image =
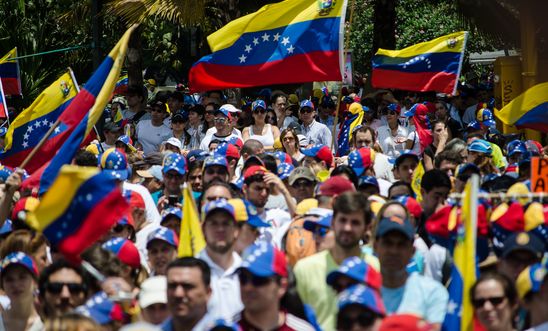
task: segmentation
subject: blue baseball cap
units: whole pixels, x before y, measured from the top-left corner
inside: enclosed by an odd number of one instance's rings
[[[228,163],[225,156],[219,154],[215,154],[211,156],[210,156],[205,159],[204,165],[204,169],[211,166],[215,166],[216,165],[225,167],[227,170],[229,167]]]
[[[306,156],[318,158],[320,160],[324,161],[328,167],[329,169],[333,163],[333,154],[331,150],[328,146],[321,144],[316,144],[308,148],[301,149],[301,153],[302,153]]]
[[[362,176],[360,177],[359,178],[358,187],[369,185],[375,186],[375,187],[379,188],[379,185],[377,180],[376,177],[372,176]]]
[[[178,240],[176,233],[172,230],[162,226],[160,226],[160,227],[156,229],[148,235],[146,248],[148,249],[151,242],[155,240],[160,240],[165,242],[177,249],[179,241]]]
[[[0,182],[5,182],[9,176],[13,173],[13,169],[3,165],[0,165]]]
[[[0,236],[2,236],[6,234],[10,233],[13,231],[12,222],[10,219],[6,219],[4,223],[0,228]]]
[[[184,175],[186,172],[186,162],[185,158],[181,154],[175,153],[171,153],[166,156],[163,161],[162,169],[162,173],[165,174],[170,170],[174,170],[181,175]]]
[[[230,104],[223,104],[216,113],[220,113],[231,120],[232,116],[231,113],[234,112],[238,112],[238,108],[237,110],[236,107]]]
[[[481,139],[475,139],[469,144],[468,145],[467,150],[476,152],[483,153],[489,156],[492,154],[492,148],[490,144],[490,143],[485,140]]]
[[[266,227],[270,227],[270,224],[265,222],[258,213],[257,209],[252,203],[247,200],[243,199],[231,199],[227,201],[233,208],[236,222],[247,222],[247,224],[254,228]]]
[[[197,160],[204,160],[210,154],[206,151],[197,149],[195,150],[191,150],[187,155],[187,160],[189,163],[194,161]]]
[[[316,230],[320,227],[323,234],[324,236],[331,227],[331,225],[333,216],[332,212],[328,214],[321,217],[317,220],[306,219],[303,223],[303,227],[304,229],[312,232],[316,232]]]
[[[99,324],[104,325],[109,323],[113,321],[124,321],[125,317],[124,311],[120,305],[116,303],[109,299],[105,292],[101,291],[96,294],[90,298],[86,301],[85,305],[77,307],[75,311],[85,316],[89,317]]]
[[[241,266],[238,270],[245,269],[254,275],[261,277],[270,277],[276,275],[283,277],[287,277],[287,264],[285,254],[269,243],[262,241],[251,245],[243,251],[242,260],[243,260]]]
[[[494,127],[496,126],[496,122],[494,120],[493,114],[490,109],[486,108],[481,108],[477,113],[476,117],[477,121],[488,127]]]
[[[339,267],[338,269],[331,272],[327,275],[326,279],[327,285],[333,286],[340,276],[346,276],[364,285],[366,285],[377,291],[380,291],[382,284],[382,277],[380,272],[367,263],[360,257],[354,256],[345,259]]]
[[[420,159],[418,155],[414,153],[410,150],[404,150],[394,161],[394,165],[396,168],[400,166],[403,161],[408,158],[410,158],[415,159],[418,163]]]
[[[506,151],[508,156],[511,156],[517,153],[525,154],[527,151],[527,147],[526,149],[525,143],[517,139],[516,140],[510,141],[507,145]]]
[[[479,174],[480,174],[480,170],[478,166],[473,163],[466,163],[458,166],[456,170],[456,176],[457,178],[463,176],[466,171],[468,171],[472,170],[474,173]]]
[[[367,147],[363,147],[358,149],[351,152],[348,156],[348,165],[353,169],[357,176],[361,176],[365,170],[373,166],[375,158],[375,152],[371,148]]]
[[[382,316],[386,315],[384,305],[381,297],[378,292],[361,284],[357,284],[348,288],[341,293],[338,298],[338,305],[339,311],[349,305],[357,304],[366,308]]]
[[[218,210],[222,210],[225,211],[232,216],[233,219],[236,220],[236,217],[234,207],[225,199],[219,199],[217,200],[211,201],[204,205],[202,212],[202,219],[205,220],[208,215],[214,211]]]
[[[132,152],[136,152],[137,150],[132,144],[131,138],[129,136],[125,135],[122,135],[118,137],[116,141],[119,142],[120,142],[127,146]]]
[[[473,120],[468,124],[466,129],[469,130],[467,129],[480,130],[481,128],[481,127],[480,123],[474,120]]]
[[[103,171],[115,178],[123,181],[129,178],[129,171],[126,157],[124,153],[119,150],[115,148],[110,148],[103,153],[101,157],[100,164]]]
[[[283,180],[289,177],[291,173],[295,168],[292,164],[286,163],[280,163],[277,168],[277,173],[279,178]]]
[[[382,237],[391,232],[396,231],[401,233],[405,235],[409,240],[413,241],[414,239],[415,232],[414,228],[409,219],[403,219],[396,216],[386,218],[382,218],[378,224],[376,233],[376,237]]]
[[[182,219],[182,212],[181,208],[175,207],[169,207],[165,209],[164,209],[161,214],[162,218],[161,222],[162,222],[168,217],[173,215],[180,219]]]
[[[265,110],[267,109],[264,101],[260,99],[258,99],[252,103],[252,111],[254,111],[259,108],[263,108]]]
[[[315,109],[314,104],[313,105],[312,101],[308,100],[302,100],[300,103],[300,107],[301,109],[307,107],[311,108],[313,110]]]
[[[116,237],[110,239],[101,246],[102,248],[115,254],[120,261],[125,264],[133,268],[137,269],[141,267],[140,256],[138,249],[132,241],[120,237]]]
[[[39,274],[37,267],[32,257],[24,253],[19,251],[20,252],[13,252],[8,254],[2,261],[0,268],[0,278],[4,277],[4,273],[11,265],[19,265],[23,267],[30,272],[33,277],[38,278]]]

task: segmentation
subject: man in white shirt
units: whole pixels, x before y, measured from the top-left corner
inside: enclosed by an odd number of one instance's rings
[[[331,147],[332,143],[332,135],[330,129],[325,125],[316,121],[315,119],[316,113],[314,105],[311,101],[307,100],[303,100],[300,105],[299,115],[302,122],[302,131],[308,140],[308,143],[312,145],[321,144],[326,146]]]
[[[169,138],[172,134],[170,127],[164,123],[167,112],[166,104],[160,101],[156,101],[152,106],[151,115],[151,120],[142,120],[137,124],[136,128],[137,144],[141,146],[145,155],[149,155],[150,153],[158,151],[161,144]]]
[[[234,106],[226,104],[220,107],[219,109],[215,114],[214,122],[216,131],[212,134],[206,134],[206,137],[202,141],[200,145],[201,150],[209,151],[210,143],[215,140],[218,141],[226,141],[234,137],[241,138],[241,132],[239,136],[234,131],[230,122],[232,118],[230,110]]]
[[[206,242],[206,248],[199,253],[198,257],[206,262],[209,266],[211,270],[211,281],[212,295],[208,303],[208,311],[216,317],[221,317],[229,320],[243,309],[243,305],[240,297],[238,276],[235,272],[241,263],[241,258],[234,250],[234,245],[238,236],[239,230],[236,220],[234,207],[225,199],[220,199],[207,203],[204,207],[202,226]]]

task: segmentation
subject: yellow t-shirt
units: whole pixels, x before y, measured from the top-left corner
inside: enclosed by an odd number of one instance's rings
[[[323,330],[336,330],[336,317],[338,310],[336,293],[326,282],[326,276],[340,266],[336,263],[328,250],[324,250],[311,256],[299,260],[295,266],[294,272],[297,282],[297,290],[302,301],[312,307],[315,311],[317,320]],[[367,254],[362,254],[362,258],[375,269],[379,271],[379,264],[378,260],[375,256]]]
[[[492,159],[494,166],[500,169],[500,168],[504,168],[506,167],[506,163],[504,160],[503,154],[499,146],[491,142],[489,142],[492,148]]]

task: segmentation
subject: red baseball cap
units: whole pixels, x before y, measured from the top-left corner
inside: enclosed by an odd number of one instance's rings
[[[337,196],[345,192],[349,191],[354,192],[356,190],[352,182],[346,178],[342,176],[333,176],[326,180],[319,188],[319,195],[326,196]]]
[[[245,171],[243,176],[245,180],[250,177],[258,174],[263,175],[267,173],[269,171],[263,166],[259,166],[255,165],[250,167]]]
[[[410,314],[396,314],[384,318],[380,327],[378,331],[398,331],[402,330],[411,331],[428,331],[433,330],[433,326],[418,316]]]

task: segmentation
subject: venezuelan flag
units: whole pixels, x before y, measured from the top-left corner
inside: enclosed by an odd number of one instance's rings
[[[358,103],[352,103],[349,108],[339,134],[337,141],[337,156],[343,156],[348,154],[350,150],[350,141],[352,138],[352,134],[356,126],[360,125],[363,119],[364,113],[362,105]]]
[[[179,240],[178,255],[180,257],[194,256],[204,249],[206,245],[205,239],[200,226],[199,217],[197,209],[190,186],[185,183],[183,190],[183,218],[181,223],[180,238]]]
[[[30,106],[14,119],[8,129],[5,139],[5,150],[0,156],[2,163],[16,168],[37,144],[65,110],[77,93],[77,84],[73,77],[72,72],[70,70],[62,75],[39,95]],[[62,122],[55,130],[50,139],[53,139],[66,129],[66,125]]]
[[[236,87],[246,87],[286,83],[296,83],[314,81],[333,81],[342,79],[342,50],[344,19],[347,0],[287,0],[278,3],[267,5],[255,12],[233,21],[208,37],[208,42],[213,53],[202,58],[194,64],[189,73],[189,85],[193,92]]]
[[[78,115],[80,120],[71,131],[67,133],[64,141],[56,140],[57,141],[48,140],[40,150],[40,160],[44,165],[36,171],[22,184],[26,187],[33,186],[39,182],[41,195],[47,191],[62,166],[70,163],[83,142],[92,131],[94,126],[101,116],[105,107],[109,101],[119,75],[125,56],[130,35],[136,27],[132,27],[126,32],[71,103],[64,114]]]
[[[401,50],[391,50],[379,49],[372,60],[372,85],[376,88],[392,88],[411,91],[435,91],[453,95],[456,91],[458,78],[460,74],[468,32],[458,32],[446,35],[430,41],[417,44]]]
[[[36,209],[28,214],[27,221],[29,225],[46,236],[50,243],[68,258],[78,262],[80,254],[102,236],[109,231],[116,221],[124,216],[129,206],[115,180],[107,174],[94,167],[82,167],[67,165],[61,169],[58,177],[53,184]]]
[[[420,160],[418,164],[413,173],[412,178],[411,184],[413,191],[415,194],[417,202],[421,202],[422,200],[421,187],[422,178],[425,172],[425,171],[422,160]]]
[[[544,132],[548,132],[548,82],[533,86],[517,97],[500,110],[495,110],[495,115],[504,123],[508,125],[514,125],[519,128],[528,128]]]
[[[451,273],[451,279],[448,287],[449,299],[446,316],[442,326],[442,330],[451,331],[473,331],[473,309],[470,298],[470,289],[476,280],[476,249],[477,219],[478,199],[477,195],[479,188],[479,176],[473,175],[466,185],[464,192],[462,210],[461,223],[457,225],[457,240],[453,255],[453,265]]]
[[[5,96],[1,80],[0,81],[0,118],[5,118],[9,120],[7,105],[5,100]]]
[[[125,94],[127,90],[129,79],[128,81],[128,76],[127,74],[120,77],[120,78],[116,83],[115,88],[113,94],[116,95],[121,94]]]
[[[17,60],[13,60],[17,57],[17,48],[14,48],[1,58],[0,59],[0,78],[3,85],[5,94],[8,95],[20,95],[22,94],[20,74],[20,70],[19,65]]]

